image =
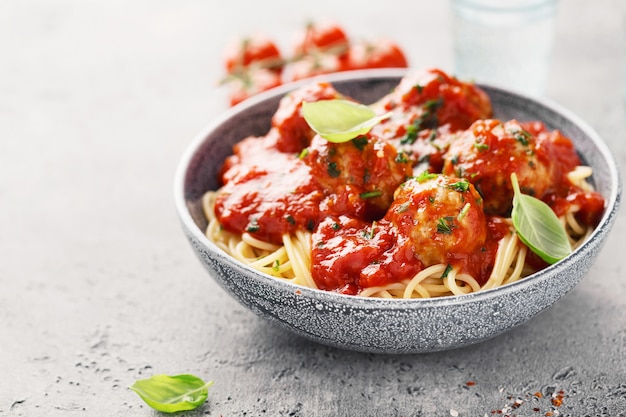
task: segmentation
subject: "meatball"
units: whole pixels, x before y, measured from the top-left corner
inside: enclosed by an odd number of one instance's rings
[[[325,196],[316,187],[310,168],[292,154],[274,154],[271,159],[274,163],[274,167],[243,163],[233,166],[225,175],[229,180],[217,193],[215,204],[215,213],[224,229],[237,234],[250,233],[259,240],[276,244],[282,244],[284,234],[293,234],[297,230],[312,230],[318,219],[320,203]],[[269,154],[265,154],[266,160]]]
[[[492,117],[492,108],[490,100],[484,91],[474,84],[463,82],[436,69],[414,72],[404,77],[394,91],[375,105],[386,110],[398,109],[401,113],[416,107],[420,108],[420,117],[411,121],[416,129],[427,128],[449,125],[451,131],[467,129],[476,120]]]
[[[375,220],[382,217],[393,200],[393,194],[397,187],[412,174],[411,164],[404,154],[398,152],[390,143],[378,139],[370,135],[364,135],[344,143],[332,143],[318,136],[313,139],[311,145],[302,156],[304,162],[312,168],[313,175],[328,197],[323,211],[334,213],[350,213],[363,220]]]
[[[554,182],[555,172],[549,156],[538,144],[535,136],[523,129],[519,122],[514,120],[505,122],[491,119],[477,121],[466,131],[452,142],[444,159],[443,174],[468,179],[476,188],[484,199],[484,211],[489,214],[508,216],[512,206],[513,190],[510,178],[512,173],[516,173],[522,192],[541,198],[547,193]]]
[[[398,229],[398,234],[409,237],[417,257],[425,266],[454,261],[456,259],[467,258],[483,246],[487,237],[487,225],[482,206],[482,199],[471,183],[464,179],[459,179],[437,174],[426,173],[408,180],[397,189],[394,201],[384,219],[390,222]]]

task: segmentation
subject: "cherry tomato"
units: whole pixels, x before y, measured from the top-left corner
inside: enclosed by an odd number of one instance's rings
[[[243,71],[253,64],[271,69],[276,72],[282,71],[282,58],[279,49],[273,41],[264,35],[255,35],[255,36],[244,38],[229,46],[224,53],[224,60],[226,69],[229,74],[232,74]]]
[[[317,53],[312,55],[307,55],[298,60],[291,63],[286,67],[284,76],[287,81],[291,81],[298,80],[318,75],[341,71],[345,70],[344,61],[338,55],[327,53]]]
[[[228,75],[224,82],[232,85],[231,106],[253,95],[279,85],[283,82],[298,80],[322,74],[354,69],[396,67],[408,67],[406,57],[398,45],[388,40],[381,40],[373,43],[367,42],[351,44],[343,28],[332,22],[316,22],[308,24],[296,40],[294,54],[289,61],[283,58],[277,45],[269,38],[261,34],[242,39],[228,47],[225,52],[224,62]]]
[[[348,49],[349,41],[345,31],[337,24],[330,22],[317,22],[307,24],[306,28],[297,38],[295,46],[295,55],[298,56],[306,55],[320,51],[331,53],[338,55],[345,55]]]
[[[405,68],[409,65],[406,57],[402,50],[395,42],[386,39],[382,39],[375,42],[362,42],[351,44],[348,54],[346,67],[350,69],[381,68],[401,67]]]
[[[249,68],[244,72],[239,73],[229,84],[231,89],[230,96],[230,105],[232,106],[254,95],[271,88],[276,87],[282,84],[281,74],[273,70],[265,68]]]

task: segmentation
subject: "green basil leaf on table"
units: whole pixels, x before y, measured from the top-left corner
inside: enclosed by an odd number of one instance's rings
[[[381,121],[389,117],[392,113],[387,113],[383,115],[379,116],[368,106],[350,101],[341,99],[335,99],[331,100],[322,100],[314,102],[303,102],[302,107],[303,116],[311,128],[322,137],[330,142],[339,143],[346,142],[366,133],[375,125]]]
[[[516,174],[512,173],[511,178],[514,191],[513,208],[511,215],[514,227],[521,241],[546,262],[552,264],[562,259],[571,253],[572,249],[565,230],[555,213],[546,203],[530,195],[522,194],[520,188]]]
[[[159,411],[170,413],[194,409],[203,404],[206,400],[208,396],[208,389],[214,382],[205,382],[194,375],[186,374],[171,376],[160,374],[142,380],[138,380],[129,388],[135,392],[151,407]]]

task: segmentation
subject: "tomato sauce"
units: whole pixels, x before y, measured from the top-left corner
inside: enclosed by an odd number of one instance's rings
[[[330,143],[312,131],[301,114],[302,102],[344,97],[327,83],[312,84],[290,94],[281,101],[267,136],[247,138],[237,144],[220,172],[222,187],[217,194],[215,212],[224,229],[239,234],[248,233],[258,239],[281,245],[283,235],[305,230],[311,232],[311,273],[319,289],[355,295],[362,289],[407,280],[429,265],[446,264],[460,272],[472,275],[481,285],[486,282],[493,268],[499,240],[512,232],[509,221],[512,197],[511,174],[516,173],[523,192],[544,200],[560,216],[574,206],[578,207],[577,220],[586,225],[596,225],[604,209],[604,200],[599,193],[581,189],[567,180],[567,174],[581,163],[570,140],[557,131],[550,131],[540,122],[502,121],[491,119],[491,105],[485,93],[473,84],[463,83],[437,70],[430,70],[403,79],[399,86],[372,107],[382,112],[391,111],[392,115],[365,134],[345,143]]]

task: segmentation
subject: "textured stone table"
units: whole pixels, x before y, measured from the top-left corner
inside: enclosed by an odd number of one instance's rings
[[[624,209],[593,271],[565,298],[530,322],[492,340],[465,349],[421,355],[391,356],[356,353],[317,345],[274,328],[237,304],[210,279],[193,255],[179,227],[172,199],[172,182],[177,160],[194,135],[226,106],[224,94],[214,88],[221,74],[220,57],[224,43],[237,36],[261,30],[287,46],[291,35],[309,19],[328,17],[339,21],[355,37],[389,36],[402,44],[415,67],[451,68],[450,20],[447,2],[415,1],[390,0],[370,7],[361,2],[226,2],[158,0],[154,1],[6,0],[0,4],[0,416],[157,416],[127,386],[154,373],[193,373],[215,382],[206,405],[184,415],[237,416],[468,416],[501,415],[626,416],[626,281],[624,264]],[[586,120],[605,138],[622,167],[626,159],[626,131],[623,94],[623,9],[619,0],[566,0],[560,4],[555,55],[547,95]]]

